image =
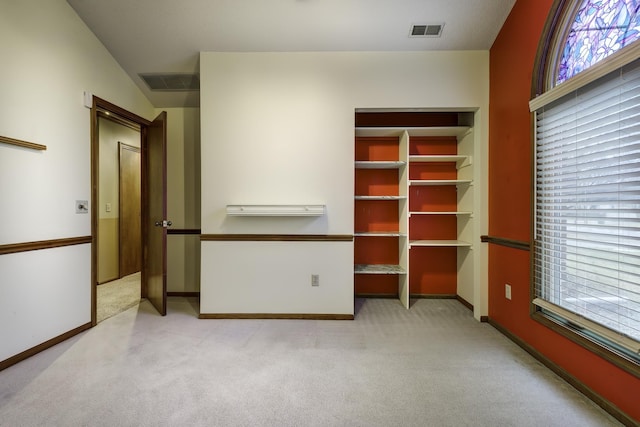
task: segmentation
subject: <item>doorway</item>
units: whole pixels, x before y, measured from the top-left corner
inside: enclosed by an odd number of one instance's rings
[[[91,111],[91,170],[92,190],[91,213],[92,241],[92,268],[91,315],[93,327],[98,323],[98,288],[110,284],[127,285],[136,292],[133,305],[138,304],[141,298],[147,298],[162,316],[166,314],[166,224],[171,222],[166,220],[166,112],[161,113],[154,121],[149,121],[102,99],[94,96]]]
[[[98,140],[98,202],[97,207],[98,223],[97,236],[98,246],[97,263],[96,322],[98,323],[139,304],[141,297],[141,208],[141,126],[104,111],[98,111],[98,124],[97,128]]]

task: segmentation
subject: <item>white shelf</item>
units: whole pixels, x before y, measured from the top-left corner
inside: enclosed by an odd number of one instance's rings
[[[415,240],[409,242],[409,247],[468,247],[472,247],[471,243],[458,240]]]
[[[355,264],[354,267],[354,274],[368,274],[391,275],[405,275],[406,273],[405,269],[398,265],[380,264]]]
[[[467,126],[447,126],[445,127],[409,127],[405,128],[410,136],[451,136],[460,137],[467,133],[471,128]]]
[[[401,233],[397,231],[378,231],[376,232],[355,232],[354,235],[356,237],[405,237],[408,235],[405,233]]]
[[[363,137],[373,137],[378,136],[387,137],[391,136],[396,137],[401,135],[406,131],[411,136],[451,136],[460,137],[465,134],[471,129],[467,126],[446,126],[444,127],[363,127],[357,127],[355,130],[355,135]]]
[[[358,137],[399,137],[405,132],[405,128],[387,127],[357,127],[355,130],[355,135]]]
[[[408,197],[406,196],[390,196],[392,195],[386,196],[372,196],[356,195],[354,200],[404,200]]]
[[[413,212],[409,212],[409,216],[416,215],[458,215],[462,216],[467,215],[472,215],[472,212],[464,211],[411,211]]]
[[[227,215],[232,216],[323,216],[325,212],[325,205],[227,205],[226,209]]]
[[[472,160],[471,156],[459,155],[409,155],[409,162],[422,163],[426,163],[455,162],[457,169],[468,166],[472,164]]]
[[[472,180],[410,180],[408,185],[421,186],[431,186],[452,185],[468,185],[472,183]]]
[[[406,166],[406,162],[402,161],[355,161],[355,169],[398,169],[404,166]]]

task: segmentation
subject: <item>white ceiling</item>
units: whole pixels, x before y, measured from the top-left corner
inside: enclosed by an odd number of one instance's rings
[[[199,73],[198,57],[200,51],[404,51],[451,50],[488,50],[516,0],[67,0],[80,17],[96,35],[157,108],[199,106],[198,92],[168,92],[150,91],[144,82],[138,77],[138,73]],[[445,23],[441,38],[409,38],[411,24]]]

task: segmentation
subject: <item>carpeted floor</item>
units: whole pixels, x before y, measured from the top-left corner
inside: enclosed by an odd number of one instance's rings
[[[97,286],[97,299],[96,314],[98,323],[139,304],[141,296],[140,287],[141,273],[138,272],[113,281],[101,284]]]
[[[168,316],[160,317],[148,301],[110,318],[82,334],[0,372],[0,426],[448,426],[559,426],[563,427],[620,426],[618,422],[490,326],[474,320],[470,311],[454,300],[417,300],[408,311],[395,300],[357,300],[357,313],[355,321],[271,320],[197,320],[198,302],[192,298],[168,298]]]

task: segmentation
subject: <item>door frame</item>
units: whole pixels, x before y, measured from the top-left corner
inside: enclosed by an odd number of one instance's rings
[[[97,292],[98,238],[99,202],[99,142],[98,119],[101,114],[108,115],[111,120],[122,122],[123,126],[134,124],[140,126],[141,138],[141,161],[144,165],[145,157],[145,140],[148,128],[152,123],[148,120],[94,95],[92,98],[91,121],[91,237],[91,326],[97,326]],[[141,297],[145,299],[147,295],[145,277],[141,278]],[[141,202],[141,214],[143,218],[149,206],[143,196]],[[146,182],[146,175],[145,168],[141,168],[141,175],[142,183]],[[144,276],[144,267],[141,272]],[[145,251],[143,246],[140,251]]]

